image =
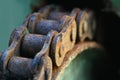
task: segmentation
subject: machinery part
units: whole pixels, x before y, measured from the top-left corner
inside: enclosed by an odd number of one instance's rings
[[[48,14],[52,11],[59,11],[63,9],[59,6],[52,5],[48,5],[43,7],[37,12],[39,13],[34,13],[30,15],[28,22],[28,28],[31,33],[40,33],[38,32],[40,31],[36,32],[35,26],[37,22],[43,19],[47,19],[48,18]],[[54,30],[54,27],[56,26],[52,27],[52,25],[48,25],[46,25],[50,27],[51,26],[53,30]],[[56,23],[58,24],[60,23],[57,23],[58,22],[52,21],[53,23],[55,22],[55,23],[56,25]],[[62,25],[62,21],[63,21],[65,20],[61,20],[60,22]],[[63,23],[64,25],[64,22]],[[48,24],[48,23],[47,22],[47,24]],[[44,24],[44,26],[45,26],[45,25]],[[59,28],[60,28],[60,27],[59,26]],[[55,29],[56,29],[56,28],[55,27]],[[58,28],[58,30],[59,30],[59,29]],[[42,32],[42,34],[43,34],[43,33]],[[51,21],[50,21],[50,22],[51,22]]]
[[[66,53],[71,50],[74,46],[76,41],[76,24],[74,18],[69,17],[71,16],[66,16],[68,20],[69,21],[65,23],[67,24],[64,25],[66,25],[60,33],[58,33],[58,36],[57,34],[53,40],[51,50],[51,56],[53,60],[54,58],[53,62],[57,64],[54,65],[60,66],[62,63]]]
[[[22,77],[21,76],[25,78],[27,77],[28,78],[33,76],[31,75],[34,75],[36,80],[36,78],[40,78],[38,77],[40,76],[44,74],[39,72],[35,69],[40,68],[38,67],[39,65],[41,70],[43,66],[45,68],[44,72],[45,70],[45,76],[49,76],[45,79],[47,80],[51,80],[51,76],[50,75],[52,72],[51,73],[52,69],[52,63],[51,58],[48,57],[49,53],[50,44],[52,40],[52,36],[51,38],[52,35],[49,34],[46,38],[46,39],[42,48],[40,52],[38,52],[34,58],[35,59],[31,59],[19,57],[13,56],[14,54],[14,50],[13,48],[13,52],[7,51],[7,57],[9,53],[10,57],[9,58],[9,63],[8,60],[8,58],[6,59],[6,55],[5,58],[4,60],[7,60],[8,61],[6,61],[2,61],[4,62],[3,67],[5,68],[3,72],[6,73],[7,71],[9,72],[10,70],[10,74],[11,74],[15,75],[15,73],[17,77],[18,76]],[[54,31],[50,31],[52,32],[50,33],[54,35],[55,33]],[[3,53],[2,57],[3,56],[6,54]],[[27,67],[27,69],[25,68],[23,67]],[[39,73],[39,75],[37,74],[35,73]],[[8,71],[7,69],[8,67]],[[22,67],[19,67],[20,66]],[[18,67],[20,68],[17,68]],[[18,73],[19,72],[21,73]]]
[[[13,77],[16,78],[17,77],[21,79],[22,78],[26,79],[29,80],[27,79],[40,80],[51,80],[52,72],[52,63],[51,59],[47,56],[45,56],[41,57],[39,63],[38,61],[36,68],[35,66],[34,70],[30,70],[33,68],[31,68],[32,66],[31,67],[32,61],[32,59],[19,57],[14,57],[14,56],[9,60],[8,67],[8,71],[9,75],[12,75],[9,77]],[[34,71],[36,72],[33,72]]]
[[[53,20],[43,20],[40,13],[34,13],[29,20],[28,26],[28,30],[32,33],[41,34],[46,35],[49,31],[54,30],[55,30],[59,32],[63,29],[64,25],[66,22],[67,18],[66,17],[62,17],[61,20],[57,21]]]
[[[64,58],[64,56],[68,51],[72,49],[75,43],[76,39],[76,25],[75,21],[73,17],[72,18],[68,16],[64,16],[65,20],[66,18],[66,23],[63,25],[65,26],[61,32],[56,37],[53,41],[52,47],[50,48],[55,48],[51,50],[52,52],[50,53],[57,54],[54,56],[54,60],[53,60],[57,66],[60,66]],[[44,42],[45,36],[44,37],[40,37],[40,34],[38,38],[36,34],[36,36],[34,35],[35,36],[30,36],[30,34],[27,34],[27,37],[25,34],[25,38],[24,36],[22,44],[22,50],[21,48],[22,52],[23,55],[21,56],[28,57],[32,57],[30,56],[34,57],[35,53],[36,53],[43,47],[41,47]],[[59,60],[59,56],[56,55],[61,54],[61,60]],[[62,43],[61,45],[57,45],[60,43],[62,42]],[[58,53],[57,49],[58,50],[61,49]],[[60,36],[61,34],[61,37],[58,37]],[[38,45],[41,44],[41,46]],[[58,48],[55,47],[57,46]],[[28,53],[30,54],[25,54]],[[61,41],[60,39],[61,38]],[[35,40],[37,41],[34,41]],[[30,44],[31,43],[33,44]]]
[[[88,39],[92,40],[94,36],[95,32],[96,24],[93,12],[92,11],[84,10],[83,11],[78,8],[74,8],[76,9],[73,9],[71,13],[67,14],[69,13],[62,12],[58,12],[54,11],[56,12],[51,12],[49,16],[49,19],[58,20],[62,18],[60,17],[63,17],[65,15],[69,15],[75,17],[75,18],[77,25],[77,39],[78,37],[77,41],[80,42],[78,41],[83,41],[88,38]]]
[[[8,63],[8,68],[9,74],[14,74],[10,77],[24,77],[25,78],[32,77],[33,73],[31,70],[31,67],[32,59],[22,57],[18,57],[15,56],[11,57],[11,58]]]
[[[84,10],[82,11],[78,8],[73,9],[71,13],[64,12],[62,13],[59,8],[55,8],[52,6],[48,6],[41,8],[38,12],[31,14],[27,17],[23,23],[23,26],[19,28],[14,30],[10,36],[9,47],[5,52],[0,53],[0,71],[1,69],[4,75],[14,79],[15,78],[25,79],[44,80],[49,80],[53,79],[54,80],[58,79],[58,78],[60,74],[71,61],[72,60],[79,54],[83,51],[90,48],[97,48],[101,49],[101,48],[98,43],[90,42],[85,42],[84,44],[84,41],[87,37],[91,39],[92,39],[91,34],[92,36],[95,29],[94,21],[90,21],[91,19],[95,19],[91,16],[94,14],[90,11]],[[57,20],[47,20],[48,17],[49,19],[52,12],[58,12],[60,13],[55,13],[53,14],[53,18]],[[81,43],[76,43],[77,38],[79,38],[79,42],[82,41]]]
[[[76,21],[79,27],[78,26],[79,30],[78,28],[79,32],[78,30],[80,41],[83,41],[87,38],[91,40],[93,39],[95,31],[96,25],[96,23],[94,19],[95,19],[92,12],[88,11],[90,12],[88,12],[84,10],[85,11],[82,11],[79,13]]]
[[[45,43],[41,51],[35,55],[34,59],[33,60],[31,66],[33,67],[31,68],[32,70],[36,69],[36,66],[38,66],[38,63],[39,63],[40,59],[43,59],[43,60],[46,59],[46,58],[40,58],[47,55],[49,55],[49,52],[50,50],[49,49],[50,49],[50,43],[51,43],[52,39],[48,39],[52,37],[49,35],[46,40]],[[39,79],[41,79],[42,78],[43,80],[51,80],[51,75],[52,75],[52,69],[51,69],[52,68],[52,62],[51,59],[49,59],[47,58],[46,62],[42,64],[47,65],[46,67],[47,68],[47,71],[45,71],[46,73],[44,73],[41,71],[41,75],[45,74],[46,75],[45,78],[43,76],[39,76]],[[33,71],[33,72],[36,72],[37,70]],[[36,77],[39,75],[36,75]],[[37,78],[36,80],[38,80]],[[48,41],[48,40],[50,40]],[[47,63],[45,64],[45,63]],[[47,76],[47,75],[49,75]],[[43,70],[43,69],[42,69]]]
[[[80,9],[78,8],[74,8],[76,9],[73,9],[71,13],[64,12],[60,12],[56,11],[50,13],[49,18],[50,19],[56,20],[60,20],[64,15],[68,15],[72,17],[76,20],[80,11]],[[78,24],[76,24],[77,28],[76,35],[77,39],[76,37],[76,42],[80,42],[78,41],[79,37],[79,28]]]
[[[23,39],[21,45],[21,54],[22,52],[21,56],[31,58],[33,58],[36,54],[38,52],[42,49],[44,44],[47,39],[48,39],[49,42],[51,38],[52,39],[57,33],[58,32],[52,31],[50,32],[46,35],[34,34],[26,34]]]
[[[38,65],[41,65],[39,66],[44,65],[42,66],[40,71],[36,70],[37,72],[35,76],[34,74],[34,80],[51,80],[52,76],[52,62],[51,58],[48,57],[48,56],[44,56],[42,57],[43,63]]]
[[[91,40],[94,38],[96,29],[96,19],[94,15],[95,15],[92,11],[88,10],[86,10],[86,11],[88,15],[88,23],[90,24],[87,24],[91,27],[88,29],[89,31],[89,34],[91,34]],[[89,30],[89,29],[90,29],[91,30]]]
[[[19,55],[19,52],[20,52],[20,42],[21,42],[22,37],[24,36],[24,33],[26,31],[26,27],[23,26],[23,27],[18,28],[18,30],[15,31],[14,35],[12,35],[12,36],[14,39],[10,39],[10,43],[12,44],[9,47],[7,50],[3,52],[3,54],[1,55],[0,62],[2,66],[1,69],[4,71],[6,70],[7,65],[10,58],[14,55]],[[11,41],[13,42],[11,43]],[[13,41],[12,41],[13,40]]]
[[[22,57],[33,58],[36,54],[38,52],[42,49],[44,44],[46,40],[47,39],[48,39],[49,42],[49,39],[51,39],[58,33],[56,31],[52,31],[50,32],[46,35],[34,34],[30,34],[29,32],[29,35],[27,31],[25,35],[24,34],[20,34],[20,35],[24,35],[24,38],[23,36],[21,42],[18,43],[22,44],[20,46],[20,50],[19,54],[21,51],[21,54],[20,54]],[[12,42],[14,37],[15,37],[16,30],[14,30],[11,35],[9,43],[10,45],[11,43]],[[47,37],[52,37],[50,38]]]
[[[17,38],[19,41],[19,38],[21,43],[21,41],[24,36],[24,35],[29,33],[26,27],[26,26],[23,25],[21,26],[17,29],[14,29],[11,34],[10,36],[9,43],[9,47],[11,45],[15,38]]]
[[[24,34],[25,36],[24,32],[26,29],[26,27],[21,27],[20,29],[16,30],[15,29],[11,35],[10,43],[11,43],[10,47],[4,52],[3,53],[1,59],[1,63],[3,66],[2,67],[3,69],[1,70],[5,70],[8,62],[10,58],[14,55],[19,56],[17,55],[22,55],[20,53],[21,51],[20,50],[21,48],[20,47],[22,43],[23,42],[23,46],[22,46],[23,51],[26,50],[24,51],[29,52],[30,52],[29,47],[34,49],[32,49],[34,53],[35,51],[36,53],[32,54],[28,54],[29,56],[30,55],[32,55],[34,58],[33,54],[34,55],[37,53],[36,50],[37,51],[41,51],[38,49],[41,49],[45,46],[43,45],[43,47],[42,44],[47,44],[45,45],[48,46],[51,44],[49,43],[48,45],[48,42],[50,42],[53,37],[54,36],[56,32],[54,31],[49,32],[49,33],[46,37],[45,41],[48,41],[46,42],[43,43],[43,41],[38,40],[38,44],[34,44],[34,46],[32,46],[32,43],[31,45],[26,43],[26,41],[24,40],[25,41],[24,43],[23,40],[22,41]],[[34,48],[34,47],[38,45],[41,45],[41,46],[37,47],[37,50]],[[24,45],[26,47],[27,45],[27,49],[25,50],[24,47],[23,47]],[[25,53],[23,53],[25,54],[23,55],[27,55],[27,54],[26,52],[26,54]],[[33,41],[34,43],[37,41]],[[37,38],[39,39],[42,37]]]
[[[79,43],[75,45],[73,49],[67,53],[61,66],[59,67],[53,67],[53,69],[52,80],[60,80],[61,74],[63,74],[64,70],[68,67],[72,60],[74,60],[79,54],[80,56],[82,52],[89,49],[94,49],[95,48],[99,50],[104,52],[104,50],[101,45],[95,42],[83,42],[81,43],[80,41]],[[66,80],[66,79],[65,78],[65,80]]]
[[[52,47],[50,48],[54,48],[50,51],[53,51],[50,53],[54,53],[50,55],[52,56],[53,54],[57,54],[54,56],[54,60],[53,61],[57,64],[55,65],[60,66],[64,58],[64,56],[68,51],[72,49],[76,41],[76,23],[74,19],[74,17],[66,16],[64,16],[60,19],[62,20],[57,21],[49,20],[40,20],[38,23],[34,24],[37,19],[33,18],[35,19],[34,21],[32,17],[31,18],[32,20],[29,21],[33,21],[28,23],[32,25],[32,22],[35,26],[36,24],[35,28],[31,28],[36,30],[31,30],[34,32],[38,34],[38,33],[41,34],[45,34],[43,35],[47,34],[50,30],[57,30],[59,33],[57,37],[56,35],[53,41]],[[61,57],[56,55],[61,54]],[[59,35],[60,37],[61,35],[61,41],[60,39]],[[59,43],[61,43],[62,42],[61,46]],[[58,59],[61,58],[61,60]],[[60,51],[58,50],[61,49]],[[28,27],[29,29],[29,26]]]
[[[107,53],[106,55],[105,51],[101,50],[97,48],[91,48],[87,49],[83,51],[79,54],[73,59],[70,62],[67,66],[59,76],[59,79],[56,80],[79,80],[79,79],[82,80],[106,80],[108,79],[113,80],[110,78],[111,74],[109,74],[114,72],[111,72],[111,68],[108,68],[112,65],[108,62],[110,62],[110,58],[109,60]],[[68,77],[69,76],[71,77]]]
[[[35,56],[35,54],[41,50],[43,46],[46,39],[46,36],[44,35],[30,34],[26,34],[23,39],[21,45],[21,54],[22,52],[21,56],[26,57],[27,57],[31,58]],[[49,33],[49,35],[50,35],[50,34]]]

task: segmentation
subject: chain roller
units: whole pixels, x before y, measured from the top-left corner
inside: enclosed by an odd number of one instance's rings
[[[18,28],[13,30],[13,31],[10,36],[9,43],[9,47],[4,52],[0,52],[0,69],[4,76],[5,76],[10,79],[17,78],[21,79],[34,80],[55,80],[58,78],[54,78],[57,76],[56,70],[60,71],[59,70],[58,68],[64,65],[66,61],[66,55],[68,59],[68,54],[70,54],[71,58],[74,52],[75,54],[80,53],[77,51],[79,51],[85,50],[87,46],[89,48],[98,46],[99,45],[91,41],[86,43],[85,42],[86,39],[93,40],[96,26],[96,24],[93,12],[89,10],[82,10],[78,8],[75,8],[70,12],[65,11],[65,10],[58,6],[56,7],[52,5],[48,5],[39,9],[38,12],[30,13],[32,14],[28,15],[22,25]],[[82,47],[78,48],[80,47],[78,46],[84,46]],[[84,44],[79,44],[82,43]]]

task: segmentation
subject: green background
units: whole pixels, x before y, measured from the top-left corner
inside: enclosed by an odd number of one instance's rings
[[[16,28],[20,26],[25,18],[31,11],[30,6],[31,2],[33,2],[33,0],[4,0],[0,0],[0,51],[2,51],[8,48],[8,43],[10,35],[13,29],[16,27]],[[116,11],[119,15],[120,13],[120,0],[112,0],[113,7],[116,8],[117,8],[117,11]],[[34,0],[35,1],[37,0]]]
[[[8,48],[8,43],[10,35],[14,28],[16,28],[20,26],[24,20],[27,15],[31,12],[30,8],[31,0],[0,0],[0,51],[2,51]]]

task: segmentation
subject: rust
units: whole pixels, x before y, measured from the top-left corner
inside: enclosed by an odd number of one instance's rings
[[[32,66],[34,69],[37,64],[38,61],[39,63],[40,57],[41,57],[46,54],[47,55],[49,55],[50,51],[50,46],[53,39],[53,36],[52,38],[51,35],[48,36],[47,37],[43,46],[43,47],[40,52],[37,53],[34,58]],[[54,37],[56,33],[57,32],[52,32],[54,31],[51,32]]]
[[[92,40],[94,36],[94,32],[96,27],[94,26],[96,26],[96,22],[95,22],[93,13],[92,12],[88,12],[85,10],[79,13],[76,21],[78,25],[79,30],[78,28],[79,37],[80,41],[83,41],[87,38],[91,40]]]
[[[51,80],[52,79],[52,61],[51,58],[49,58],[48,56],[43,56],[41,59],[42,60],[42,63],[39,64],[39,66],[41,66],[41,67],[38,67],[38,70],[36,70],[36,74],[34,75],[34,80]],[[40,68],[41,70],[39,70]],[[41,65],[42,65],[42,66]]]
[[[30,32],[25,32],[28,30],[25,30],[24,33],[18,35],[22,36],[21,41],[20,39],[19,45],[20,43],[19,47],[21,47],[18,49],[21,49],[16,51],[19,51],[15,53],[20,53],[21,51],[21,54],[20,55],[24,57],[33,58],[37,52],[39,52],[42,48],[47,37],[48,36],[52,37],[51,38],[52,40],[52,38],[57,32],[53,31],[49,32],[47,35],[33,34],[28,33]],[[16,29],[12,32],[9,42],[9,46],[11,44],[13,40],[16,35],[15,35],[17,31]],[[25,36],[23,38],[22,34],[23,35]]]
[[[4,52],[0,52],[0,77],[1,79],[1,75],[6,77],[6,79],[18,79],[18,78],[22,80],[58,80],[59,76],[74,58],[79,54],[85,50],[91,48],[95,48],[102,49],[100,45],[95,42],[90,41],[88,42],[84,41],[88,38],[91,40],[93,39],[96,26],[94,15],[92,11],[85,10],[81,10],[78,8],[74,8],[71,12],[67,12],[63,10],[60,6],[52,5],[47,5],[47,6],[40,8],[40,10],[29,15],[28,15],[24,21],[22,26],[16,29],[14,29],[10,36],[9,45],[8,50],[7,48]]]
[[[29,32],[34,33],[35,26],[36,22],[37,22],[42,19],[43,19],[43,17],[41,13],[33,13],[32,15],[31,13],[30,19],[29,17],[27,27],[29,31]]]
[[[59,21],[53,20],[48,20],[42,19],[41,14],[39,13],[34,13],[31,17],[29,21],[28,28],[28,30],[32,33],[41,34],[46,35],[49,31],[54,30],[60,32],[63,28],[65,26],[63,26],[66,22],[66,20],[67,18],[63,16]]]
[[[69,15],[75,18],[77,25],[77,39],[78,37],[77,41],[80,42],[78,41],[83,41],[88,38],[88,39],[92,40],[94,36],[95,32],[96,24],[94,16],[94,13],[92,11],[88,10],[81,10],[78,8],[74,8],[71,13],[64,12],[60,12],[56,11],[50,13],[49,18],[50,19],[56,20],[60,20],[64,15]]]
[[[65,54],[74,47],[76,39],[76,25],[75,21],[72,17],[68,16],[64,16],[67,17],[67,21],[64,28],[63,29],[59,34],[58,32],[58,36],[57,34],[53,40],[51,50],[51,56],[53,60],[54,58],[53,62],[57,63],[54,65],[60,66],[62,64]]]
[[[91,48],[96,48],[101,50],[104,51],[104,48],[102,47],[103,46],[93,41],[90,42],[90,41],[86,42],[81,42],[83,43],[80,42],[74,46],[74,48],[67,53],[61,66],[59,67],[53,67],[53,69],[52,80],[59,80],[60,74],[62,74],[65,69],[70,63],[73,59],[74,59],[80,54],[84,51]]]
[[[0,68],[4,71],[5,71],[9,60],[13,55],[19,55],[20,50],[20,46],[21,40],[24,35],[24,31],[26,31],[26,27],[20,27],[16,30],[14,30],[16,31],[12,33],[15,33],[11,35],[13,35],[11,39],[10,37],[10,45],[8,49],[4,51],[0,59],[1,66],[3,66]],[[11,43],[11,41],[12,41],[12,42]]]
[[[63,24],[59,24],[59,22],[51,20],[40,20],[42,21],[38,21],[40,22],[36,24],[35,32],[38,34],[42,34],[45,35],[51,30],[55,30],[59,32],[60,32],[62,28],[62,26],[58,26]]]
[[[14,57],[11,57],[10,61],[9,59],[8,68],[9,74],[13,74],[12,78],[13,77],[22,77],[27,78],[32,76],[33,74],[31,71],[31,67],[32,59],[20,57],[12,56]]]
[[[49,42],[49,44],[46,42],[44,41],[48,41],[48,42],[52,40],[52,39],[56,34],[58,32],[52,31],[50,32],[46,35],[34,34],[26,34],[24,38],[23,39],[21,45],[22,43],[21,50],[21,55],[24,57],[33,58],[36,54],[37,53],[40,51],[41,51],[41,50],[44,46],[44,44],[48,44],[45,46],[49,46],[50,44]]]
[[[2,72],[6,73],[4,72],[8,72],[10,77],[11,77],[10,75],[12,74],[12,77],[17,77],[28,78],[32,79],[30,78],[35,78],[35,80],[39,80],[37,79],[41,77],[39,76],[43,76],[43,73],[41,73],[41,67],[45,68],[44,69],[44,76],[47,77],[45,80],[51,80],[52,70],[52,63],[51,58],[48,57],[49,53],[49,50],[51,42],[53,37],[51,36],[53,36],[58,32],[53,31],[49,32],[49,35],[47,36],[43,46],[41,50],[37,53],[36,52],[36,57],[35,55],[34,59],[19,57],[18,58],[16,54],[16,56],[14,55],[15,49],[12,50],[12,54],[11,51],[6,50],[6,52],[4,52],[2,56],[2,57],[5,56],[6,56],[6,54],[4,53],[8,52],[7,53],[7,57],[9,53],[10,57],[9,58],[4,57],[6,58],[3,60],[7,60],[4,64],[3,63],[3,68],[6,69]],[[8,60],[8,58],[9,59],[9,62]],[[7,67],[5,66],[8,65]],[[18,67],[20,68],[17,68]],[[19,72],[20,71],[22,72]]]
[[[59,6],[53,5],[48,5],[46,6],[45,6],[41,8],[40,9],[38,12],[34,12],[34,13],[30,15],[28,19],[29,19],[28,22],[28,28],[31,33],[36,33],[35,30],[36,23],[41,20],[49,18],[48,17],[50,12],[53,11],[60,11],[63,9]],[[64,20],[63,19],[63,21],[64,21]],[[47,24],[48,24],[48,23],[47,22]]]
[[[17,78],[21,79],[25,79],[29,80],[27,79],[38,80],[51,80],[52,76],[52,63],[51,59],[47,56],[42,56],[34,69],[33,69],[31,65],[33,62],[32,63],[33,59],[20,57],[14,57],[16,56],[12,57],[9,61],[8,66],[8,73],[10,76],[10,77],[14,78],[18,77]]]
[[[64,56],[66,53],[68,51],[73,48],[74,45],[76,40],[76,23],[74,19],[75,19],[73,15],[73,17],[67,16],[63,16],[59,21],[51,20],[39,20],[38,22],[37,18],[35,18],[35,15],[33,18],[32,16],[30,20],[29,24],[31,24],[31,26],[33,22],[34,24],[33,23],[34,27],[35,28],[30,28],[33,29],[29,31],[32,31],[38,34],[43,34],[43,35],[47,34],[50,30],[55,30],[59,32],[58,36],[61,35],[62,41],[61,47],[59,47],[60,45],[57,44],[60,42],[58,39],[59,38],[55,38],[53,41],[52,49],[53,48],[55,48],[51,50],[52,52],[50,53],[57,54],[61,54],[61,58],[64,58]],[[59,57],[56,58],[52,61],[55,61],[56,65],[59,66],[61,65],[63,59],[61,60],[56,60],[60,58]],[[37,13],[36,16],[39,15],[39,13]],[[56,46],[57,45],[58,45],[58,47],[57,49]],[[34,20],[31,20],[31,19],[35,19]],[[27,27],[29,28],[30,25]],[[61,49],[60,51],[58,50]],[[36,14],[32,14],[34,15]]]

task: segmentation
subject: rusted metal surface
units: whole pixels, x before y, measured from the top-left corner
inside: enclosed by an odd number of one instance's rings
[[[12,78],[13,77],[17,77],[15,76],[27,78],[32,76],[33,74],[31,70],[31,67],[32,59],[20,57],[16,57],[15,56],[11,57],[11,59],[9,61],[8,66],[9,74],[13,74]]]
[[[32,59],[20,57],[12,57],[9,62],[8,64],[8,68],[9,72],[8,71],[7,75],[10,75],[11,78],[16,78],[17,77],[19,79],[25,79],[23,80],[27,79],[28,80],[28,79],[37,80],[51,80],[52,72],[52,63],[51,59],[47,56],[43,56],[42,58],[41,56],[41,59],[34,69],[33,71],[32,68],[32,64],[31,66],[32,62],[33,64]]]
[[[41,50],[40,49],[40,53],[39,51],[34,58],[34,59],[19,57],[17,57],[17,54],[16,56],[14,52],[15,52],[14,46],[12,50],[12,51],[7,50],[4,52],[3,53],[1,56],[1,61],[3,56],[3,58],[5,62],[0,66],[2,67],[4,71],[3,72],[8,74],[5,74],[10,76],[11,77],[15,77],[15,78],[17,77],[28,78],[32,79],[30,78],[35,78],[35,80],[38,80],[39,77],[40,76],[44,74],[42,73],[41,72],[41,67],[45,68],[44,71],[44,73],[45,71],[44,76],[47,77],[47,80],[51,80],[51,76],[50,75],[52,72],[51,73],[52,69],[52,63],[51,58],[48,57],[49,53],[50,44],[52,40],[52,36],[53,36],[57,33],[53,31],[49,32],[49,35],[47,36],[43,46]],[[11,56],[7,57],[9,53],[9,56],[11,53]],[[5,55],[5,60],[4,58]],[[7,64],[8,66],[5,65]],[[11,75],[12,73],[12,76],[9,75]],[[7,56],[6,54],[7,52]],[[8,61],[9,59],[9,63]],[[12,43],[11,44],[12,46]],[[16,45],[15,46],[16,48]],[[17,68],[18,67],[20,68]],[[39,73],[39,76],[38,75]]]
[[[60,66],[62,64],[65,54],[74,47],[76,40],[76,24],[74,19],[68,16],[66,16],[68,20],[68,23],[67,21],[66,25],[60,33],[59,32],[57,36],[55,36],[54,40],[53,38],[53,42],[52,45],[53,43],[51,50],[52,48],[51,52],[52,50],[51,55],[52,56],[54,56],[53,60],[54,58],[55,60],[53,61],[57,61],[55,62],[57,66]]]
[[[96,25],[95,18],[93,12],[92,12],[88,10],[81,10],[78,8],[74,8],[76,9],[73,9],[71,13],[63,12],[56,11],[50,12],[49,19],[58,20],[59,20],[65,15],[69,15],[73,17],[75,17],[75,18],[77,25],[77,37],[78,39],[76,40],[83,41],[87,38],[91,40],[92,40],[95,32]]]
[[[76,44],[73,49],[69,51],[66,55],[62,64],[60,67],[53,67],[53,69],[52,80],[59,80],[60,76],[64,71],[66,67],[68,67],[71,61],[77,57],[77,55],[81,54],[82,52],[88,49],[92,48],[96,48],[104,51],[104,49],[101,45],[96,43],[97,42],[81,42],[83,43],[79,42],[81,43]]]
[[[34,75],[34,80],[51,80],[52,78],[52,62],[51,58],[48,57],[48,56],[44,56],[41,58],[42,62],[42,63],[38,65],[42,66],[41,65],[43,66],[37,69],[39,70],[36,70],[36,75]],[[40,71],[40,69],[41,69],[41,70]]]
[[[25,35],[21,44],[22,44],[21,47],[22,54],[21,55],[25,57],[31,57],[31,58],[35,56],[37,52],[38,52],[42,49],[44,44],[46,40],[50,41],[51,38],[52,40],[53,35],[54,37],[57,32],[50,32],[46,35],[32,34],[27,34]],[[46,37],[51,37],[49,39]]]
[[[62,30],[65,25],[67,19],[64,15],[59,21],[53,20],[46,20],[42,18],[44,17],[41,17],[41,13],[34,13],[29,20],[28,28],[30,32],[38,34],[41,34],[46,35],[49,31],[54,30],[58,31],[59,32]]]
[[[27,17],[23,23],[22,26],[12,31],[9,42],[9,47],[4,52],[0,52],[0,75],[4,76],[8,79],[14,79],[19,80],[17,79],[32,80],[58,80],[58,78],[62,71],[64,71],[65,67],[79,54],[83,51],[89,48],[97,48],[101,49],[100,45],[96,43],[91,41],[87,42],[84,42],[86,38],[93,39],[93,35],[95,30],[95,24],[94,20],[93,13],[85,10],[81,10],[78,8],[73,9],[71,12],[64,12],[61,7],[56,7],[52,5],[49,5],[42,8],[37,12],[35,12],[27,16]],[[1,74],[2,71],[3,74]],[[77,42],[82,42],[80,43]]]
[[[42,35],[32,34],[26,34],[24,37],[22,42],[24,43],[21,43],[21,50],[22,54],[21,55],[25,57],[34,57],[36,53],[40,51],[42,48],[46,39],[46,36]],[[28,54],[25,53],[30,53]]]
[[[21,27],[19,28],[17,29],[19,30],[16,30],[13,36],[14,36],[13,39],[13,40],[11,44],[7,50],[3,52],[2,56],[1,57],[0,61],[2,65],[1,69],[4,70],[6,70],[7,65],[10,58],[14,55],[19,55],[20,49],[20,44],[21,40],[24,35],[24,31],[27,29],[25,27]],[[11,41],[11,40],[10,39],[10,41]]]
[[[55,60],[53,60],[57,66],[60,66],[63,60],[64,56],[66,53],[68,51],[73,48],[74,45],[76,41],[76,31],[77,33],[76,28],[76,23],[73,15],[72,17],[69,16],[63,16],[59,21],[51,20],[41,20],[37,22],[39,23],[33,22],[31,22],[32,20],[31,19],[33,19],[33,17],[30,18],[30,20],[29,25],[30,24],[35,23],[37,23],[33,25],[37,25],[33,27],[35,28],[31,28],[34,30],[29,30],[34,32],[36,32],[34,33],[46,35],[49,31],[54,30],[58,31],[60,33],[56,36],[55,37],[53,41],[52,47],[51,49],[53,50],[51,50],[53,54],[50,55],[53,57],[52,55],[55,54],[56,54],[54,57]],[[58,53],[59,54],[61,55],[60,59],[61,58],[60,60],[56,60],[59,59]],[[35,16],[34,17],[35,20],[33,20],[34,22],[36,20]],[[37,13],[38,15],[40,14],[38,13]],[[56,57],[57,55],[57,59]],[[28,27],[29,29],[29,26]]]
[[[83,41],[87,38],[91,40],[92,40],[95,32],[94,32],[96,27],[96,23],[94,19],[95,19],[92,12],[83,11],[79,13],[76,21],[78,25],[78,30],[80,41]]]

